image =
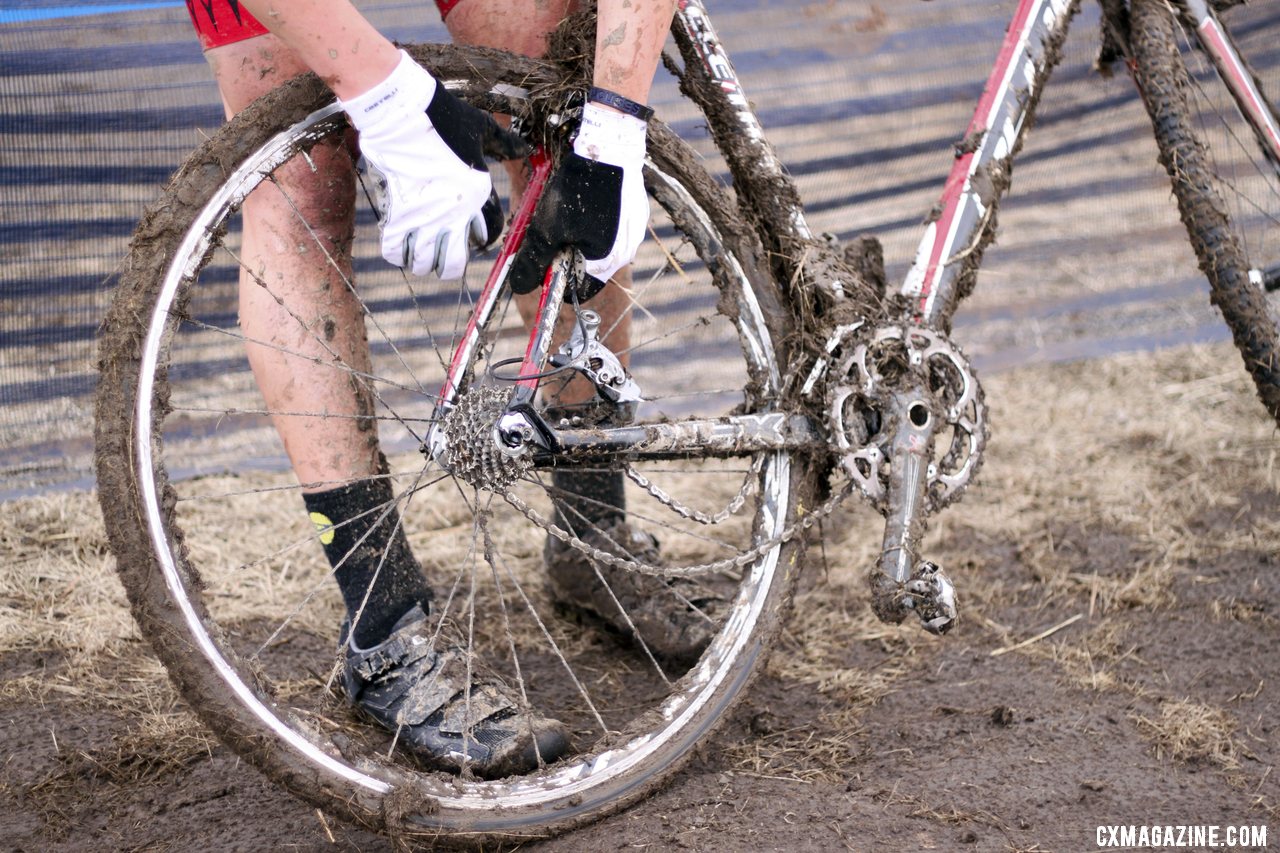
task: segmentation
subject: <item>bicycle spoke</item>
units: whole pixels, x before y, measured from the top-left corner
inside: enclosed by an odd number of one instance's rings
[[[395,355],[399,363],[414,381],[418,391],[425,393],[422,385],[400,352],[394,339],[383,329],[376,316],[366,304],[349,276],[329,251],[320,235],[316,233],[313,226],[301,212],[290,194],[281,186],[273,174],[269,179],[278,189],[297,219],[303,226],[323,255],[327,264],[338,273],[347,292],[356,300],[364,317],[379,333]]]

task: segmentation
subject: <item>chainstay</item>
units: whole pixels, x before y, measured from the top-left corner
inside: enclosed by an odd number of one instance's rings
[[[834,495],[816,509],[786,528],[777,535],[734,557],[714,562],[681,567],[659,566],[622,558],[592,546],[546,519],[514,493],[505,492],[501,495],[514,509],[555,538],[603,565],[660,577],[693,577],[735,569],[744,569],[773,549],[792,540],[798,534],[808,531],[816,524],[829,516],[851,495],[859,492],[854,481],[849,481]]]

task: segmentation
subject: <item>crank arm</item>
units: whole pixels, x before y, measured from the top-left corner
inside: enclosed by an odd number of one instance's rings
[[[885,531],[880,559],[871,576],[873,610],[883,622],[898,623],[914,612],[928,631],[940,635],[953,627],[957,619],[954,587],[945,573],[935,563],[918,559],[918,545],[923,537],[927,515],[927,493],[937,417],[931,409],[927,392],[917,386],[891,394],[891,420],[896,426],[891,445]]]

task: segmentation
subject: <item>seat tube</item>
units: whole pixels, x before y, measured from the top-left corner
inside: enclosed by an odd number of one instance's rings
[[[498,257],[475,305],[460,342],[454,351],[437,406],[450,406],[457,394],[464,374],[471,361],[483,330],[487,324],[502,292],[511,265],[523,241],[524,236],[551,172],[552,164],[545,151],[539,147],[530,157],[531,175]]]

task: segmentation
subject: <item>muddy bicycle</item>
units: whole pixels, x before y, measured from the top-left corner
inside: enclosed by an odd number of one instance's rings
[[[529,332],[504,280],[542,181],[565,146],[587,77],[571,49],[540,62],[489,51],[430,45],[411,49],[416,59],[473,104],[511,117],[532,147],[532,178],[503,247],[464,287],[444,289],[388,271],[375,256],[372,213],[357,215],[353,257],[337,264],[365,314],[373,358],[367,369],[329,358],[325,363],[367,389],[406,532],[441,587],[439,620],[532,707],[570,726],[576,751],[530,775],[491,780],[429,772],[396,751],[394,735],[356,719],[333,688],[338,609],[270,425],[272,416],[328,418],[324,412],[268,412],[238,365],[245,345],[226,286],[243,267],[236,213],[245,197],[284,166],[348,151],[346,119],[315,78],[300,79],[247,110],[192,156],[139,227],[102,339],[97,431],[100,498],[136,619],[193,709],[239,754],[300,796],[342,817],[391,833],[512,839],[564,830],[630,804],[664,782],[744,693],[781,627],[811,537],[843,502],[865,499],[886,517],[882,554],[870,573],[874,610],[889,622],[918,617],[927,630],[944,634],[958,620],[957,595],[945,571],[920,551],[928,517],[959,499],[978,471],[988,435],[986,402],[969,362],[948,337],[954,310],[973,288],[1022,141],[1080,2],[1021,0],[905,281],[889,292],[874,240],[843,247],[809,230],[795,187],[769,145],[701,2],[681,2],[667,65],[704,118],[732,176],[732,193],[710,177],[690,148],[660,122],[652,125],[645,182],[653,204],[649,236],[631,271],[628,343],[619,348],[590,303],[576,302],[578,268],[570,254],[551,267]],[[1217,16],[1235,3],[1105,0],[1100,65],[1127,64],[1143,97],[1192,245],[1266,408],[1280,417],[1276,329],[1266,295],[1280,284],[1280,134],[1274,109]],[[653,654],[625,654],[556,612],[543,587],[542,550],[548,538],[583,553],[599,568],[677,578],[711,578],[731,588],[705,654],[689,668],[672,668]],[[606,542],[554,513],[550,472],[560,468],[625,472],[629,522],[661,542],[661,552]],[[571,374],[595,386],[590,404],[570,411],[546,404],[546,383]],[[279,523],[271,541],[237,535],[235,519],[250,515]]]

